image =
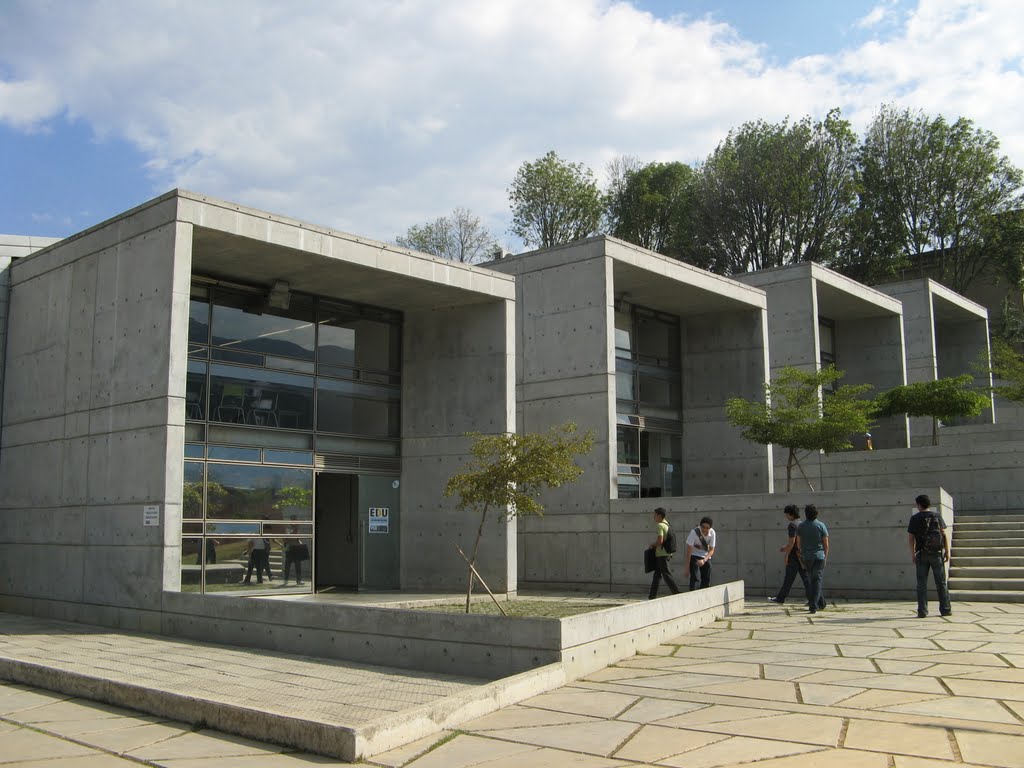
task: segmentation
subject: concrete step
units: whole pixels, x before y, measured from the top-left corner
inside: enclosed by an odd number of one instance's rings
[[[994,578],[1024,579],[1024,566],[1010,566],[994,565],[986,567],[979,566],[969,567],[960,566],[956,563],[952,563],[949,570],[949,577],[954,578],[987,579]]]
[[[1004,547],[1024,547],[1024,530],[1003,530],[988,528],[981,530],[962,530],[958,528],[953,528],[953,542],[963,542],[969,545],[974,542],[1004,542]]]
[[[1024,522],[1002,522],[998,521],[986,522],[965,522],[957,519],[954,524],[954,531],[959,532],[990,531],[1024,531]]]
[[[1007,523],[1017,522],[1024,523],[1024,514],[1015,513],[978,515],[968,514],[963,515],[957,514],[954,510],[954,523],[958,526],[961,522],[978,523],[992,522]]]
[[[957,549],[961,547],[968,549],[989,548],[994,548],[1006,550],[1019,550],[1024,551],[1024,539],[1019,540],[1014,538],[1008,537],[972,538],[959,538],[954,536],[952,540],[952,546]]]
[[[998,591],[963,589],[950,589],[951,600],[955,603],[960,602],[985,602],[1008,603],[1024,603],[1024,591]]]
[[[1024,592],[1024,578],[978,578],[971,577],[962,577],[948,578],[949,589],[990,591],[991,592],[1016,591]]]
[[[963,556],[961,548],[957,548],[953,553],[950,560],[950,567],[964,568],[977,567],[983,568],[990,567],[1024,567],[1024,552],[1013,555],[1006,555],[997,557],[985,556]]]
[[[951,551],[951,557],[958,557],[963,556],[970,557],[1012,557],[1021,555],[1024,551],[1021,547],[1009,546],[983,545],[972,542],[969,546],[961,544],[954,544]]]

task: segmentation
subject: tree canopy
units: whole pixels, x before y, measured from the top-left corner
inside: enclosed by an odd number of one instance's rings
[[[409,228],[405,234],[397,237],[395,241],[397,245],[461,263],[475,263],[491,259],[500,248],[498,242],[482,223],[480,219],[465,208],[455,208],[449,216],[443,216],[422,225],[415,225]]]
[[[833,366],[810,372],[787,366],[765,388],[765,398],[753,400],[733,398],[726,401],[726,413],[730,424],[742,428],[742,436],[753,443],[778,445],[787,449],[787,491],[791,490],[792,469],[799,466],[799,452],[823,451],[827,453],[852,448],[851,435],[867,433],[871,425],[872,400],[860,397],[871,389],[870,385],[844,385],[832,390],[833,384],[845,375]]]
[[[875,399],[875,416],[885,417],[905,414],[912,417],[931,417],[933,422],[932,445],[938,445],[938,421],[962,417],[974,417],[991,405],[990,398],[973,389],[973,378],[969,373],[958,377],[951,377],[899,386],[882,393]]]
[[[545,156],[533,162],[523,162],[508,190],[512,214],[511,232],[520,237],[528,247],[547,247],[566,244],[589,236],[599,231],[603,209],[603,199],[592,171],[582,164],[563,161],[554,151],[549,151]]]
[[[860,191],[858,234],[865,246],[846,271],[874,276],[894,274],[896,269],[928,252],[934,260],[940,282],[961,293],[986,266],[993,252],[982,247],[1000,215],[1020,206],[1021,171],[999,154],[999,142],[992,133],[975,127],[972,121],[961,117],[951,124],[941,116],[931,118],[922,113],[887,105],[883,106],[867,129],[858,157],[858,180]]]
[[[616,237],[668,256],[682,259],[692,250],[693,198],[695,174],[691,167],[679,162],[636,164],[630,167],[627,159],[609,169],[612,179],[606,200],[606,212],[609,232]]]

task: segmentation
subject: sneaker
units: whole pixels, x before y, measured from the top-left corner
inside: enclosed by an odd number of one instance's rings
[[[918,612],[917,614],[917,618],[925,618],[929,615],[925,612]]]
[[[807,610],[809,614],[814,614],[816,613],[816,609],[815,608],[811,608]]]
[[[942,612],[939,614],[943,617],[947,617],[952,615],[952,611],[948,611],[946,612]]]
[[[767,601],[771,603],[775,603],[780,605],[784,604],[784,600],[781,600],[775,597],[769,597],[768,596]]]

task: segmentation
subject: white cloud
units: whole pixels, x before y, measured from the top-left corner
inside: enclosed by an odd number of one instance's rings
[[[1024,12],[1014,0],[922,0],[915,10],[897,19],[885,3],[868,15],[874,40],[853,49],[781,63],[722,23],[704,19],[661,20],[611,0],[433,0],[289,4],[261,0],[209,3],[101,1],[54,5],[27,1],[0,9],[0,120],[20,128],[41,127],[60,114],[84,120],[100,135],[125,137],[144,151],[158,192],[177,185],[385,240],[457,206],[469,207],[501,234],[507,221],[506,189],[519,165],[553,148],[568,160],[587,162],[600,177],[604,162],[616,154],[692,162],[702,159],[731,128],[749,119],[817,116],[838,105],[861,128],[881,103],[892,101],[953,117],[964,115],[996,133],[1015,162],[1024,166],[1024,127],[1020,126]]]

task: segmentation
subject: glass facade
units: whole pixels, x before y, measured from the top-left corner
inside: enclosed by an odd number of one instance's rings
[[[324,466],[348,466],[368,488],[375,482],[390,484],[399,473],[400,447],[401,317],[398,313],[290,293],[286,308],[269,305],[266,290],[223,285],[197,277],[193,282],[189,316],[182,538],[182,591],[220,592],[280,587],[294,573],[297,590],[311,589],[316,531],[314,516],[317,468]],[[388,540],[397,562],[397,534]]]
[[[677,317],[636,306],[622,306],[615,314],[618,498],[673,496],[682,495],[682,409],[681,338],[680,323]]]

